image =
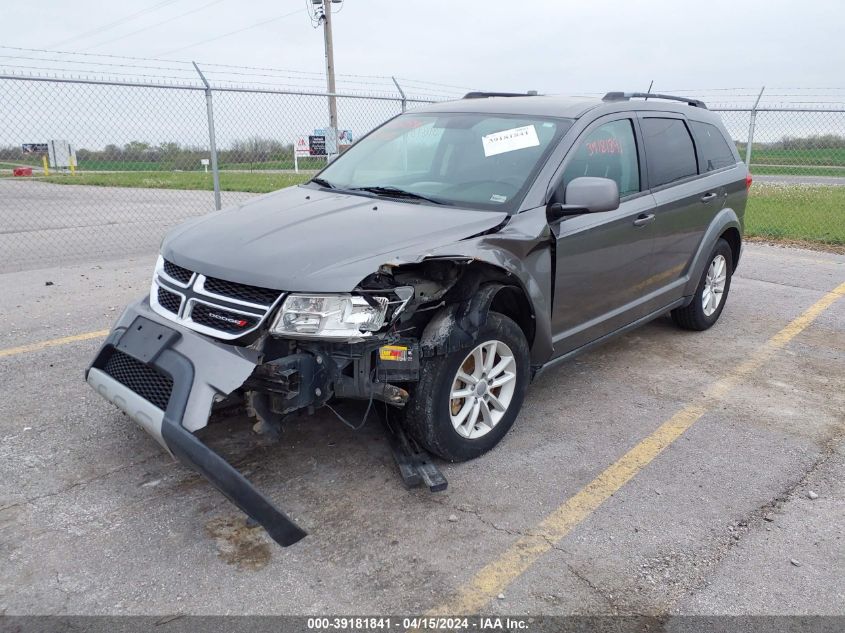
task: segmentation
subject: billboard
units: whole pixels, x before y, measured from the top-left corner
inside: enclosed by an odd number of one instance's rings
[[[21,145],[23,155],[24,154],[44,154],[48,152],[48,143],[26,143]]]

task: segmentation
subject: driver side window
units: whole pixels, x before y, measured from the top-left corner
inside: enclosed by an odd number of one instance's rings
[[[631,119],[623,119],[604,124],[594,129],[581,140],[563,174],[563,187],[575,178],[585,176],[609,178],[616,181],[619,188],[620,198],[640,191],[640,174],[636,143]]]

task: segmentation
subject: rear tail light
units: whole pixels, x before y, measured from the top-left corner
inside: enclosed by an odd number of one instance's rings
[[[750,189],[751,186],[753,181],[751,173],[747,173],[745,181],[746,189]]]

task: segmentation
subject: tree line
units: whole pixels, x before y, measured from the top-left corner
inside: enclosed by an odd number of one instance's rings
[[[170,170],[191,170],[202,169],[200,160],[211,158],[207,147],[169,142],[154,144],[135,140],[122,145],[108,144],[101,149],[76,148],[76,152],[78,165],[115,162],[120,163],[140,162],[155,164],[155,169]],[[287,161],[293,161],[293,144],[258,136],[232,142],[228,148],[218,150],[218,159],[219,163],[257,163]],[[8,145],[0,145],[0,161],[31,163],[35,157],[31,154],[24,154],[20,146]]]

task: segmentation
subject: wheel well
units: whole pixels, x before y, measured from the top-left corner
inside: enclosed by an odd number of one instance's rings
[[[484,319],[486,311],[494,311],[510,318],[521,328],[529,345],[533,345],[536,330],[534,311],[528,295],[515,276],[499,266],[465,257],[445,258],[427,259],[422,263],[399,266],[390,273],[395,283],[414,286],[417,290],[417,298],[422,306],[443,307],[435,311],[423,312],[417,323],[423,330],[422,337],[430,345],[439,348],[465,343],[460,333],[472,340]],[[461,331],[449,342],[442,336],[448,326]],[[375,286],[379,280],[378,275],[372,275],[362,282],[363,286]],[[464,306],[461,314],[456,313],[460,306]]]
[[[731,227],[724,231],[720,236],[723,239],[730,245],[732,253],[732,270],[736,269],[740,255],[741,247],[741,237],[739,231],[735,228]]]
[[[490,306],[490,310],[505,315],[514,321],[522,330],[530,347],[533,343],[535,331],[535,322],[530,304],[523,290],[515,286],[504,286],[496,294]]]

